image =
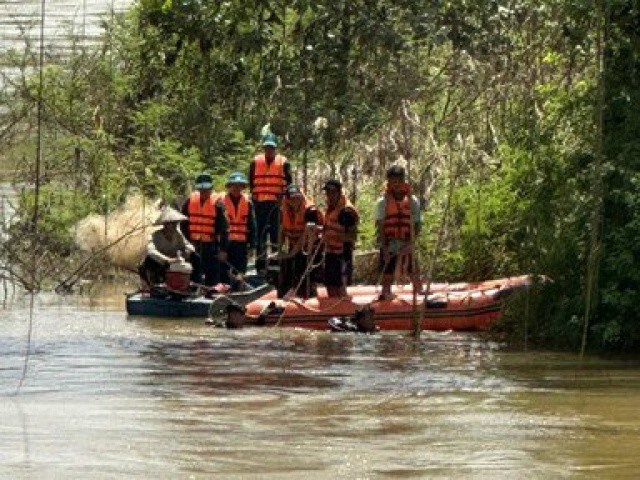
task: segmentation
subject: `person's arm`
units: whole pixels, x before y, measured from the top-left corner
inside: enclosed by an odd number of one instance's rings
[[[310,225],[308,224],[318,225],[320,220],[319,212],[316,207],[309,207],[305,209],[303,217],[306,224],[304,232],[298,239],[295,245],[290,245],[289,254],[291,256],[311,245],[306,243],[309,239],[308,235],[313,235],[314,239],[317,234],[315,227],[311,226],[311,230],[309,230]]]
[[[307,208],[304,215],[304,219],[306,223],[311,223],[320,224],[319,214],[318,210],[314,207],[310,207],[312,208]]]
[[[358,218],[357,213],[350,209],[343,209],[338,218],[338,223],[345,228],[345,242],[355,243],[357,236],[357,230]]]
[[[216,204],[216,208],[215,231],[218,237],[219,245],[219,250],[226,252],[227,250],[229,239],[229,228],[224,205],[219,200]]]
[[[376,235],[378,248],[379,247],[383,248],[388,246],[388,241],[384,232],[383,224],[385,217],[386,206],[386,202],[384,198],[380,198],[376,206],[375,217]]]
[[[182,232],[178,231],[179,234],[181,239],[182,247],[181,249],[184,253],[184,257],[187,258],[193,253],[195,252],[195,247],[186,239],[182,233]]]
[[[288,186],[292,184],[293,180],[291,169],[291,164],[287,161],[285,161],[283,165],[283,169],[284,177],[287,187]]]
[[[253,192],[254,186],[255,165],[255,161],[252,161],[249,166],[248,178],[249,186],[250,191]]]
[[[255,248],[257,244],[257,225],[255,216],[255,212],[253,202],[249,199],[249,210],[247,222],[248,222],[248,229],[247,236],[248,248]]]
[[[155,242],[156,240],[153,234],[151,238],[147,244],[146,249],[146,255],[162,265],[168,265],[172,259],[169,257],[161,253],[157,248]]]
[[[338,223],[348,229],[356,226],[358,221],[357,215],[352,210],[348,209],[343,209],[340,213],[338,219]]]

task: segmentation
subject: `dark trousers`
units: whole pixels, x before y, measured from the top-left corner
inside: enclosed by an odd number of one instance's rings
[[[248,254],[248,246],[246,242],[230,241],[227,248],[227,263],[223,263],[221,266],[221,282],[231,285],[234,290],[238,287],[229,275],[231,269],[229,265],[236,269],[231,271],[231,274],[235,274],[240,273],[245,274],[247,270]]]
[[[266,264],[266,245],[268,239],[272,245],[277,245],[280,220],[280,207],[279,202],[271,201],[262,201],[260,202],[254,201],[254,208],[256,220],[257,232],[256,259],[256,268],[258,272],[264,271]]]
[[[277,287],[277,292],[278,298],[282,298],[291,288],[297,287],[308,268],[308,255],[298,252],[295,256],[281,261],[280,269],[281,267],[280,277]],[[314,272],[308,272],[295,294],[300,297],[307,298],[317,295],[317,288],[314,276]]]
[[[138,270],[139,275],[142,281],[146,282],[149,286],[156,285],[164,282],[168,265],[160,263],[152,258],[147,256],[141,264],[139,265]]]
[[[334,253],[328,252],[325,253],[324,266],[324,284],[328,287],[344,287],[344,258],[343,253]]]
[[[210,286],[214,285],[220,282],[220,265],[217,257],[218,251],[218,246],[216,242],[203,242],[193,241],[192,243],[199,258],[199,263],[197,266],[192,264],[194,268],[191,278],[193,282]]]
[[[160,263],[154,259],[147,256],[138,268],[138,272],[141,279],[149,285],[155,285],[163,283],[165,280],[168,265]],[[198,255],[193,253],[189,256],[188,261],[192,266],[194,272],[200,268],[200,259]]]

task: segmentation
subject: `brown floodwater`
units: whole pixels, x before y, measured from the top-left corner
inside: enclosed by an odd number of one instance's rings
[[[234,332],[205,325],[202,320],[129,319],[123,309],[124,298],[120,293],[89,302],[80,297],[37,297],[28,370],[19,395],[14,395],[23,370],[29,315],[29,298],[15,298],[0,314],[0,478],[263,478],[267,479],[410,478],[637,478],[640,470],[640,361],[590,358],[580,361],[576,355],[542,352],[514,352],[472,334],[426,332],[418,343],[399,333],[358,335],[285,329],[246,329]]]

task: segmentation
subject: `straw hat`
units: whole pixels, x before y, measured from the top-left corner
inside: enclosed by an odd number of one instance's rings
[[[161,213],[154,223],[154,225],[162,225],[168,223],[185,221],[189,219],[186,216],[171,207],[166,207]]]

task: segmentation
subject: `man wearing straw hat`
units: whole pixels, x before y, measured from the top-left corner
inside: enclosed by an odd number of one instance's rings
[[[194,267],[192,281],[209,286],[214,285],[220,281],[220,264],[227,261],[228,225],[224,205],[212,191],[213,187],[213,181],[210,173],[202,173],[196,178],[195,189],[184,203],[182,207],[182,213],[187,217],[187,221],[181,223],[182,232],[193,245],[200,258],[200,268]]]
[[[252,200],[242,191],[249,185],[245,175],[239,172],[234,172],[229,177],[226,183],[227,192],[224,196],[223,200],[229,224],[229,241],[227,251],[227,262],[221,265],[222,275],[221,279],[223,283],[229,283],[235,291],[242,280],[235,278],[238,274],[244,275],[247,269],[249,250],[256,245],[256,224]]]
[[[166,273],[172,263],[180,262],[182,257],[187,258],[195,269],[198,264],[198,259],[192,244],[187,241],[178,227],[180,222],[187,220],[187,217],[171,207],[166,207],[154,223],[162,227],[153,233],[147,245],[145,257],[138,270],[141,279],[146,286],[150,287],[164,282]]]

